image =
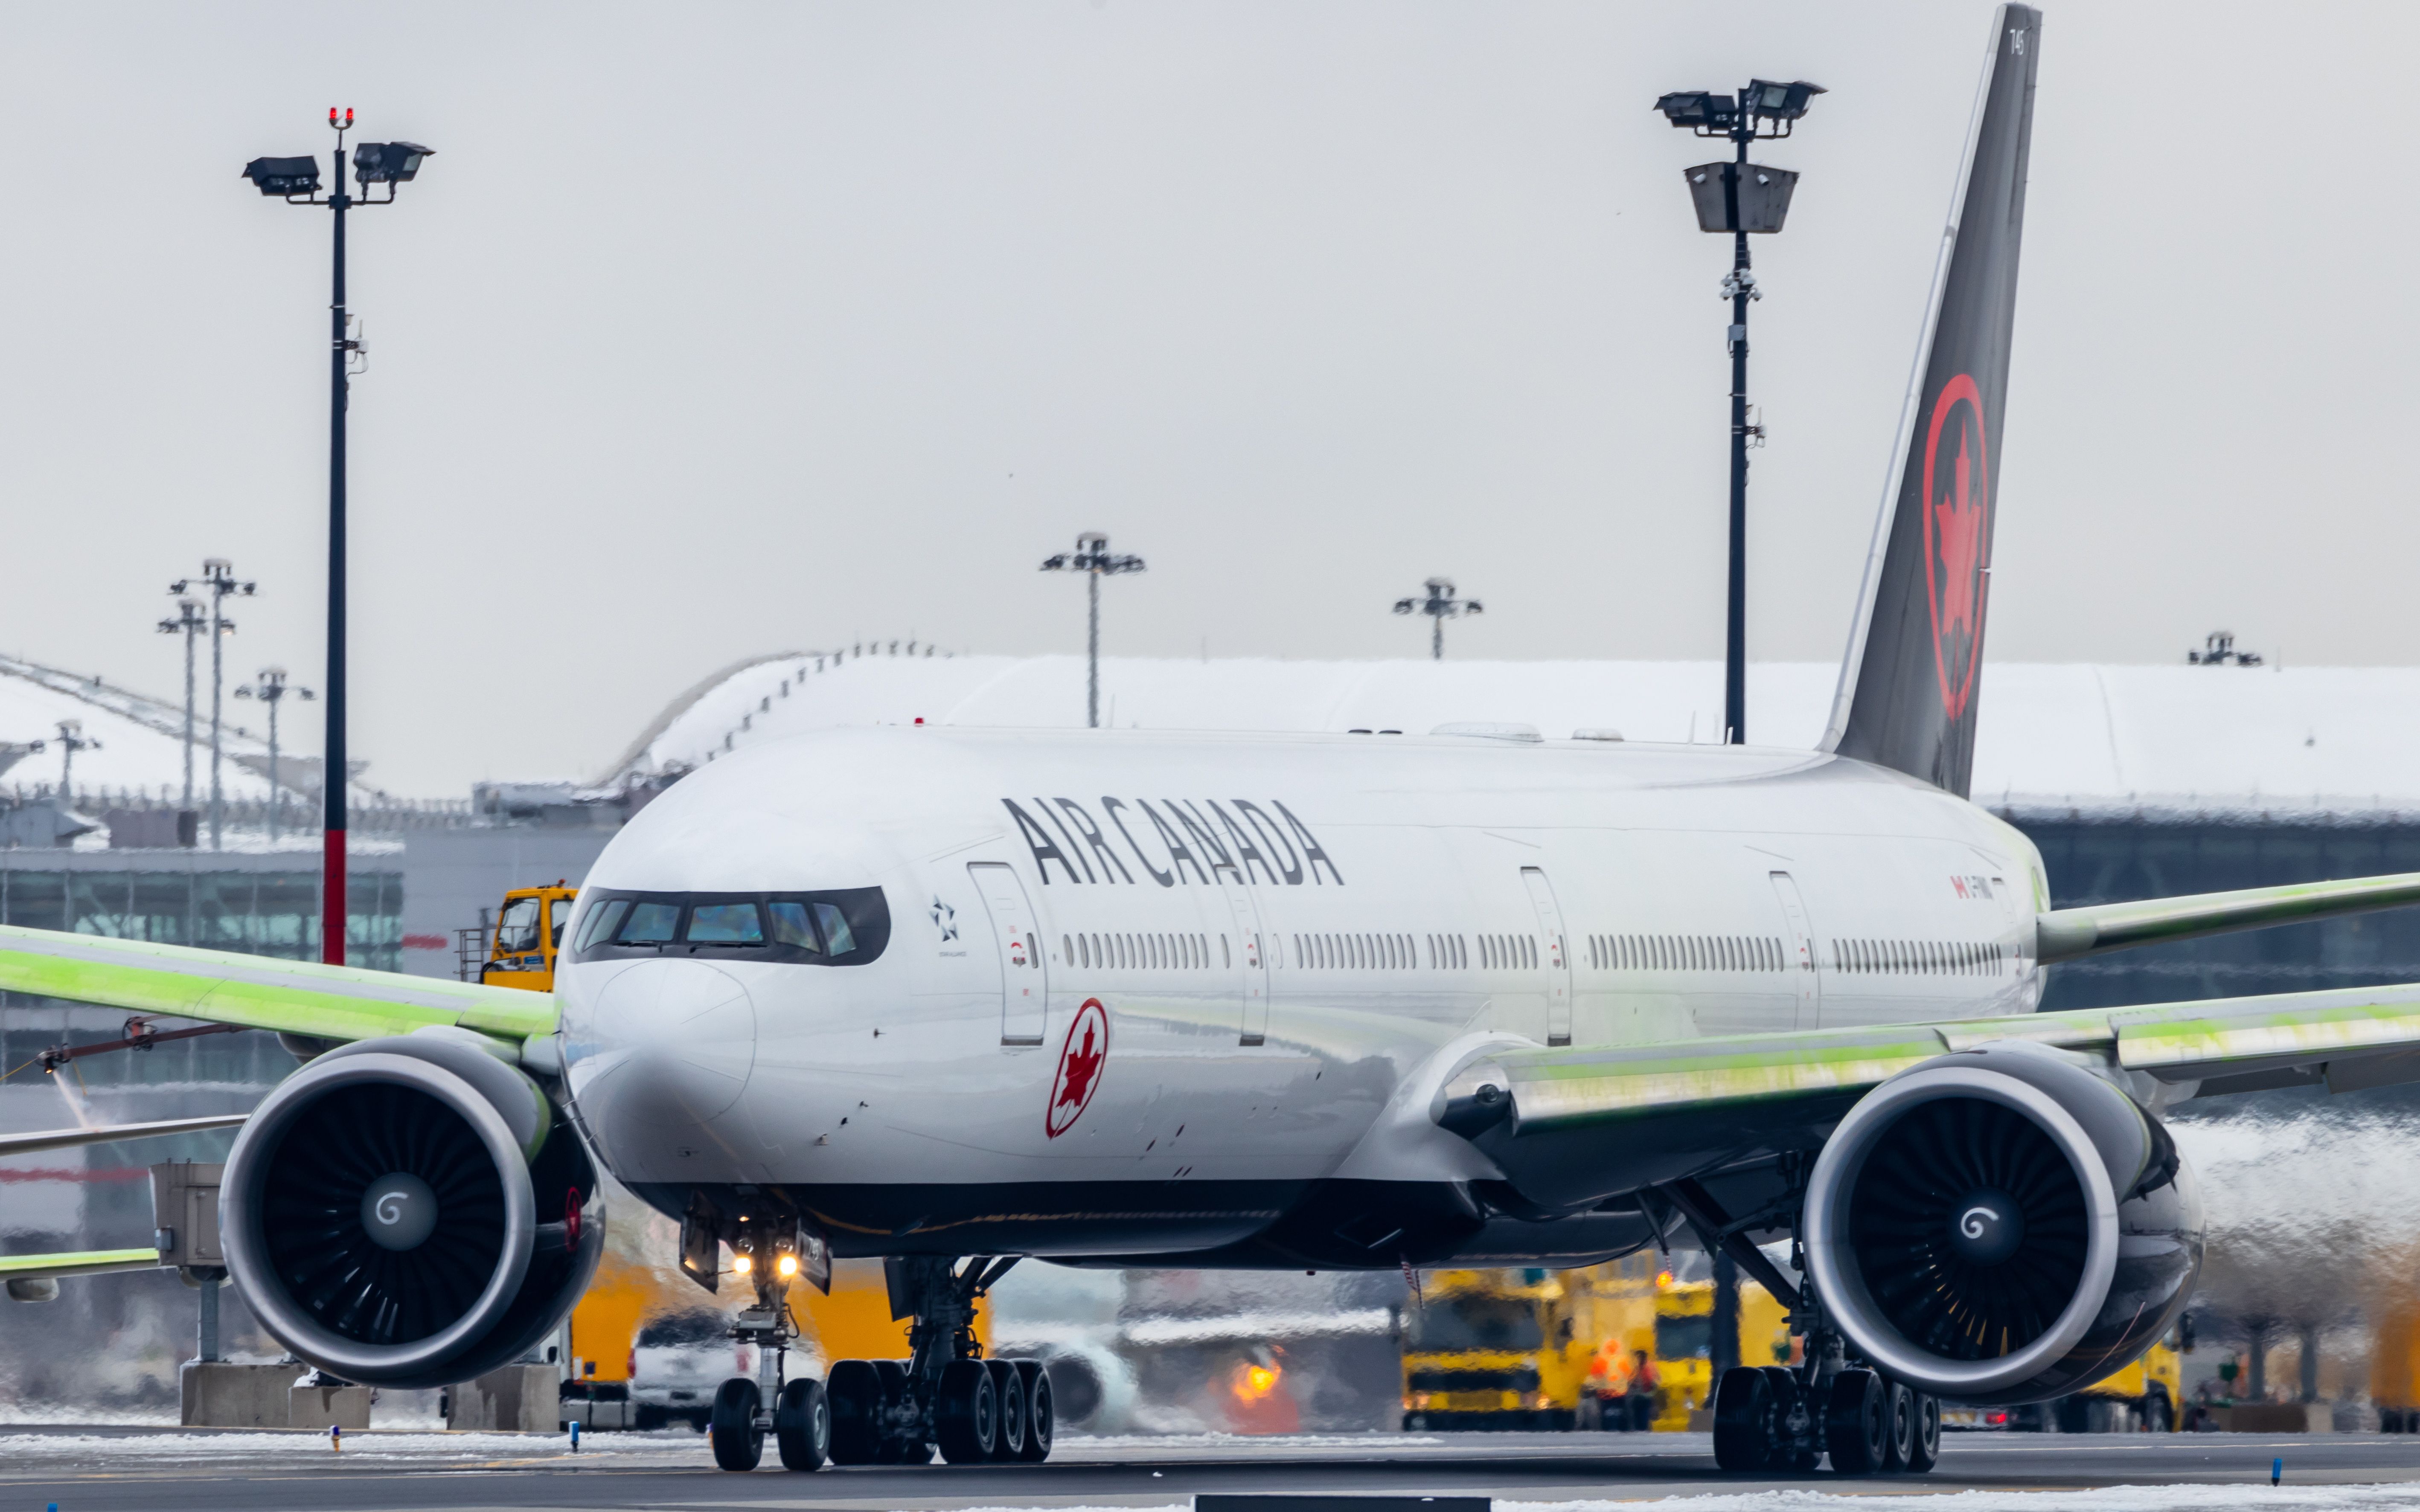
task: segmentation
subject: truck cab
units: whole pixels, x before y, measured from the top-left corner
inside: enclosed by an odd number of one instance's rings
[[[559,881],[556,885],[516,889],[506,892],[478,979],[487,985],[538,991],[552,991],[557,959],[578,889]]]

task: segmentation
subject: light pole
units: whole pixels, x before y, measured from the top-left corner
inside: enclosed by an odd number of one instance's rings
[[[1746,451],[1752,440],[1761,443],[1762,426],[1749,424],[1746,393],[1748,302],[1762,298],[1750,269],[1747,235],[1780,232],[1798,174],[1747,162],[1747,146],[1755,140],[1786,138],[1822,87],[1804,81],[1783,84],[1755,79],[1735,97],[1700,90],[1662,95],[1655,106],[1673,127],[1734,143],[1734,161],[1684,168],[1701,231],[1733,235],[1735,261],[1720,290],[1733,306],[1726,341],[1731,361],[1731,429],[1726,635],[1725,741],[1745,743],[1745,632]]]
[[[1404,615],[1422,614],[1432,618],[1432,660],[1442,660],[1442,626],[1446,620],[1466,614],[1475,615],[1483,612],[1483,605],[1477,600],[1457,599],[1455,586],[1450,579],[1433,578],[1424,582],[1424,596],[1406,597],[1396,602],[1392,612]]]
[[[171,586],[170,593],[178,597],[178,616],[160,621],[157,628],[163,634],[182,634],[184,640],[183,793],[181,810],[191,813],[194,805],[194,752],[195,742],[195,637],[209,623],[198,601],[183,594],[187,584],[182,580]]]
[[[257,684],[238,686],[234,696],[242,699],[257,699],[266,704],[269,723],[269,779],[271,788],[267,831],[272,846],[278,838],[283,803],[279,768],[280,745],[279,731],[279,709],[284,697],[291,694],[307,702],[316,697],[310,688],[289,683],[286,669],[274,667],[261,671]]]
[[[1134,573],[1145,570],[1144,561],[1137,555],[1110,555],[1108,538],[1104,532],[1091,532],[1079,533],[1076,552],[1054,555],[1042,563],[1042,571],[1076,571],[1086,574],[1088,589],[1088,728],[1099,727],[1099,584],[1103,576]]]
[[[62,755],[62,778],[59,807],[64,810],[72,809],[74,803],[71,783],[72,758],[80,750],[101,748],[101,743],[97,739],[87,739],[81,735],[81,719],[69,718],[56,722],[57,740]]]
[[[223,614],[224,598],[231,595],[252,596],[257,584],[236,579],[229,560],[213,558],[205,561],[199,585],[209,595],[208,623],[212,649],[212,703],[210,720],[210,847],[214,852],[222,848],[223,811],[222,760],[223,698],[223,637],[236,631],[236,623]],[[193,585],[192,579],[180,579],[171,590],[180,594]]]
[[[265,196],[282,197],[291,204],[329,208],[333,212],[333,270],[331,311],[328,634],[326,737],[323,771],[324,820],[321,951],[323,963],[342,964],[347,942],[347,837],[349,774],[346,748],[346,423],[348,371],[363,345],[350,334],[346,288],[346,214],[350,208],[393,204],[399,184],[412,180],[431,148],[409,142],[359,144],[352,163],[365,197],[356,199],[344,193],[344,133],[352,127],[353,112],[331,108],[327,123],[337,132],[334,191],[321,199],[318,163],[314,156],[254,159],[242,172]],[[387,184],[386,199],[367,197],[369,185]]]

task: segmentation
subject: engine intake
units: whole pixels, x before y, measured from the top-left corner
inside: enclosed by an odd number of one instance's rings
[[[2202,1260],[2203,1234],[2199,1196],[2164,1128],[2125,1091],[2054,1049],[2013,1040],[1938,1057],[1884,1083],[1851,1110],[1820,1154],[1807,1189],[1804,1234],[1810,1279],[1844,1335],[1885,1375],[1942,1397],[1980,1404],[2016,1404],[2064,1396],[2130,1363],[2163,1334],[2188,1301]]]
[[[425,1031],[343,1046],[319,1057],[272,1091],[248,1121],[229,1155],[222,1188],[222,1233],[230,1272],[260,1322],[301,1359],[349,1381],[400,1389],[462,1381],[528,1352],[579,1299],[602,1252],[602,1212],[594,1203],[597,1180],[575,1133],[528,1077],[455,1032]]]

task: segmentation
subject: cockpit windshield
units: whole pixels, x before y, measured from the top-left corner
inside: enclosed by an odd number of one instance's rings
[[[574,962],[674,955],[850,965],[867,964],[881,955],[891,929],[887,907],[879,887],[798,894],[680,894],[591,890],[584,893],[572,957]]]

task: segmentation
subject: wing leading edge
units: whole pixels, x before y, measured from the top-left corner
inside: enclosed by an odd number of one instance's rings
[[[400,1034],[433,1026],[454,1026],[489,1036],[509,1055],[521,1057],[526,1041],[552,1034],[557,1013],[552,995],[369,970],[141,941],[0,926],[0,990],[320,1039],[349,1041]]]

